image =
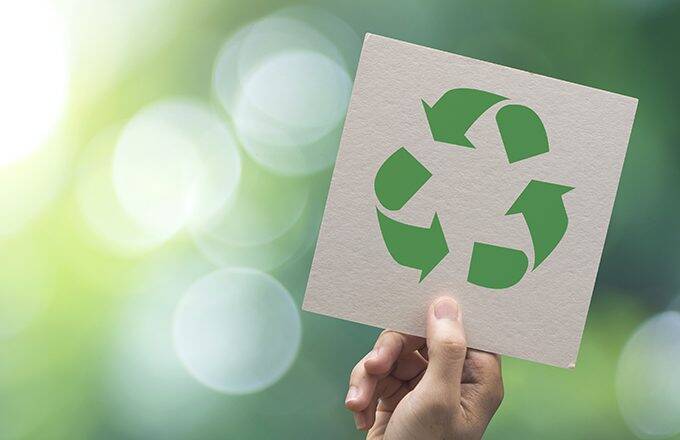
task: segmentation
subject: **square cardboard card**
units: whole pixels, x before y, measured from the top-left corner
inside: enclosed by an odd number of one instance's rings
[[[304,310],[421,336],[425,333],[425,315],[430,303],[440,295],[452,295],[461,304],[469,347],[563,367],[574,368],[637,104],[636,99],[375,35],[366,34],[303,305]]]

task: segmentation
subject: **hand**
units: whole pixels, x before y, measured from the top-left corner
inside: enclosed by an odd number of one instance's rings
[[[356,365],[351,374],[345,406],[353,412],[357,429],[368,430],[367,439],[377,440],[480,439],[504,397],[499,355],[466,348],[461,311],[455,300],[445,297],[437,300],[429,309],[427,319],[427,339],[386,330],[380,335],[373,350]]]

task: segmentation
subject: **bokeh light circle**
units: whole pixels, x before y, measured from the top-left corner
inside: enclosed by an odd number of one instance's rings
[[[213,87],[218,100],[233,120],[237,135],[248,155],[261,165],[284,175],[303,175],[315,173],[328,167],[333,163],[337,150],[340,126],[348,104],[352,83],[348,70],[353,63],[354,47],[359,48],[359,41],[354,32],[338,18],[314,8],[296,7],[285,9],[262,19],[238,31],[223,47],[216,60],[213,78]]]
[[[360,37],[356,30],[351,27],[348,23],[339,17],[322,8],[308,5],[293,5],[281,9],[275,12],[272,16],[298,20],[308,25],[321,34],[332,43],[334,47],[333,52],[338,51],[341,57],[337,60],[352,73],[355,72],[361,50],[362,42]]]
[[[79,163],[77,168],[75,193],[79,209],[88,229],[97,243],[106,247],[121,255],[135,255],[143,253],[163,243],[168,237],[160,232],[143,228],[133,220],[121,206],[115,193],[112,176],[112,159],[114,150],[120,131],[120,126],[112,126],[96,135],[80,155]]]
[[[240,157],[234,140],[229,129],[210,108],[197,101],[177,99],[158,102],[140,111],[124,128],[117,146],[113,163],[113,179],[115,191],[123,209],[144,229],[160,235],[171,236],[184,226],[201,222],[223,208],[229,201],[239,181],[241,169]]]
[[[631,430],[640,438],[649,439],[670,437],[680,433],[680,376],[677,370],[680,363],[680,312],[668,311],[650,318],[640,326],[629,340],[624,348],[619,360],[616,378],[616,387],[619,406],[624,419]]]
[[[225,111],[231,115],[233,112],[240,93],[240,80],[238,66],[238,58],[243,40],[250,31],[251,26],[245,26],[239,30],[226,41],[221,48],[216,58],[213,71],[212,84],[213,91],[217,99]]]
[[[4,121],[0,135],[0,167],[17,162],[27,157],[43,146],[62,116],[67,96],[69,78],[68,59],[65,34],[62,21],[51,2],[44,0],[13,1],[0,2],[0,51],[3,61],[0,72],[0,119]]]
[[[334,60],[317,52],[296,50],[278,53],[266,59],[243,83],[243,97],[264,114],[279,123],[294,127],[306,128],[315,133],[307,139],[302,138],[305,132],[297,136],[308,143],[318,139],[339,123],[343,116],[349,97],[351,81],[345,69]]]
[[[351,81],[346,70],[333,60],[319,53],[307,51],[287,51],[272,56],[264,62],[245,79],[233,117],[236,130],[245,150],[255,161],[268,168],[286,175],[297,175],[313,173],[328,167],[335,159],[339,138],[335,133],[341,122],[349,100]],[[324,139],[330,134],[334,134],[330,140]]]
[[[224,43],[215,61],[212,82],[213,89],[219,101],[228,114],[233,113],[242,83],[266,59],[281,52],[299,50],[322,54],[336,62],[352,73],[359,56],[361,41],[358,35],[346,22],[322,9],[305,5],[299,5],[285,8],[241,28]]]
[[[337,61],[342,63],[342,55],[336,44],[327,38],[322,31],[314,28],[311,24],[292,16],[285,16],[278,13],[274,13],[259,20],[250,25],[250,30],[243,38],[238,55],[238,67],[239,77],[241,81],[251,75],[253,70],[257,68],[262,61],[279,53],[291,50],[309,51],[323,54]]]
[[[245,394],[259,391],[278,381],[290,368],[298,352],[301,338],[301,321],[296,305],[284,287],[271,276],[259,271],[240,268],[229,268],[214,272],[196,281],[189,289],[177,307],[173,331],[175,348],[179,357],[191,375],[207,387],[228,394]]]

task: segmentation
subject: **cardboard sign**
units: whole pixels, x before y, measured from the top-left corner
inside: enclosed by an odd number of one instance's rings
[[[303,306],[305,310],[416,335],[424,335],[426,310],[436,296],[451,295],[461,304],[469,347],[564,367],[574,368],[637,104],[636,99],[370,34],[366,35]]]

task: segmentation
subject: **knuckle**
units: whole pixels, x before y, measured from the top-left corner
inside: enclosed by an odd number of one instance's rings
[[[392,338],[394,338],[398,336],[396,332],[392,330],[386,329],[381,332],[378,338],[378,340],[382,340]]]
[[[488,367],[488,362],[486,359],[477,357],[470,357],[466,362],[466,366],[470,371],[476,375],[484,375],[484,371],[491,371]]]
[[[382,338],[394,333],[394,331],[389,329],[386,329],[382,331],[379,336],[378,339]]]
[[[437,340],[436,348],[437,354],[453,359],[464,359],[467,351],[467,345],[465,339],[457,337],[448,337],[440,339],[438,342]]]
[[[351,383],[355,380],[356,380],[363,370],[363,361],[361,361],[355,365],[352,369],[350,373],[349,382]]]
[[[387,346],[396,345],[401,343],[401,338],[399,334],[391,330],[384,330],[377,339],[376,346],[382,345],[383,346]]]

